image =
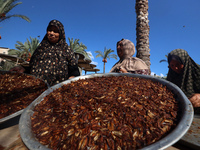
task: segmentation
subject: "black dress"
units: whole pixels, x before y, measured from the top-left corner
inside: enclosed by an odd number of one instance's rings
[[[56,20],[51,20],[47,28],[52,25],[57,27],[59,30],[60,37],[58,42],[54,44],[50,43],[47,38],[47,33],[40,44],[33,54],[30,61],[30,74],[34,75],[42,79],[48,83],[51,86],[63,81],[67,80],[70,76],[78,76],[80,75],[77,62],[73,50],[72,50],[68,48],[68,44],[66,42],[64,28],[61,22],[60,22]]]

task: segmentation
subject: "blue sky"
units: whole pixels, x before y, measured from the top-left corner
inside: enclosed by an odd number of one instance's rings
[[[136,46],[136,23],[135,0],[75,0],[18,0],[23,3],[13,9],[10,13],[15,14],[20,14],[28,16],[31,20],[31,24],[19,18],[12,18],[4,22],[0,23],[0,34],[2,38],[0,41],[0,47],[15,48],[16,41],[25,42],[30,36],[34,38],[40,36],[39,40],[41,41],[45,34],[47,25],[51,19],[56,19],[62,22],[65,28],[66,37],[77,39],[88,47],[86,51],[91,52],[93,56],[92,60],[99,70],[98,74],[103,72],[103,64],[101,58],[95,58],[96,54],[94,51],[99,50],[103,51],[105,46],[108,50],[110,48],[116,52],[116,42],[123,38],[131,40]],[[200,65],[199,55],[200,31],[199,25],[200,19],[200,0],[149,0],[149,10],[150,40],[150,51],[151,71],[159,75],[166,75],[168,71],[168,65],[166,62],[158,63],[162,59],[166,59],[165,55],[167,55],[172,49],[181,48],[187,50],[190,56]],[[106,65],[106,73],[109,72],[112,67],[118,60],[110,59]]]

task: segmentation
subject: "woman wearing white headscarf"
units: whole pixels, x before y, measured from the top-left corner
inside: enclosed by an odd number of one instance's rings
[[[136,57],[133,57],[133,56],[135,52],[135,47],[133,43],[129,40],[125,39],[121,39],[123,40],[117,42],[117,53],[120,59],[111,69],[110,72],[128,73],[132,73],[139,74],[149,75],[149,71],[148,67],[144,61]]]

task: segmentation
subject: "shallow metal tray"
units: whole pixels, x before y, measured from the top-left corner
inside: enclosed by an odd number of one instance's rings
[[[18,111],[17,112],[5,117],[1,119],[0,120],[0,124],[5,122],[19,115],[21,115],[24,110],[23,108],[22,110]]]
[[[35,138],[33,132],[32,134],[31,126],[31,122],[30,117],[33,115],[34,111],[34,107],[42,101],[44,97],[50,93],[54,90],[62,86],[62,85],[71,83],[73,81],[77,81],[75,80],[90,78],[106,76],[127,76],[143,78],[153,80],[151,81],[159,82],[164,85],[166,85],[176,96],[177,94],[177,99],[175,99],[179,102],[180,112],[178,120],[180,120],[179,121],[177,125],[174,130],[173,130],[166,136],[160,140],[150,145],[143,148],[141,149],[143,150],[147,150],[164,149],[172,145],[178,141],[188,130],[191,125],[193,119],[194,113],[192,104],[190,102],[183,92],[175,85],[174,84],[163,79],[156,78],[151,76],[126,73],[128,74],[116,73],[109,73],[105,74],[95,74],[76,77],[53,86],[47,90],[28,106],[23,112],[20,118],[19,125],[19,129],[21,137],[23,141],[28,148],[32,150],[50,150],[47,147],[39,143]]]
[[[11,119],[20,115],[21,115],[24,110],[25,109],[22,109],[10,115],[0,119],[0,124],[5,122]],[[12,73],[16,73],[15,72],[5,71],[0,71],[0,74]],[[36,79],[38,78],[30,74],[26,74],[26,75],[35,77]],[[48,89],[49,87],[49,85],[47,84]],[[25,74],[25,73],[24,72],[24,74]]]

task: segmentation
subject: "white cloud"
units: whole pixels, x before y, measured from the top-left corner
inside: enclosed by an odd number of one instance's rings
[[[154,76],[156,74],[153,72],[151,72],[151,75]]]
[[[98,65],[98,62],[96,62],[92,61],[91,64]]]
[[[98,62],[94,62],[93,59],[94,61],[94,57],[91,51],[87,51],[87,52],[89,55],[92,61],[91,64],[98,65]]]
[[[160,75],[161,77],[165,77],[164,76],[161,72]]]
[[[92,60],[94,59],[94,57],[91,51],[87,51],[87,52]]]
[[[160,75],[156,74],[155,72],[151,72],[151,76],[157,76],[164,77],[164,76],[161,72]]]

